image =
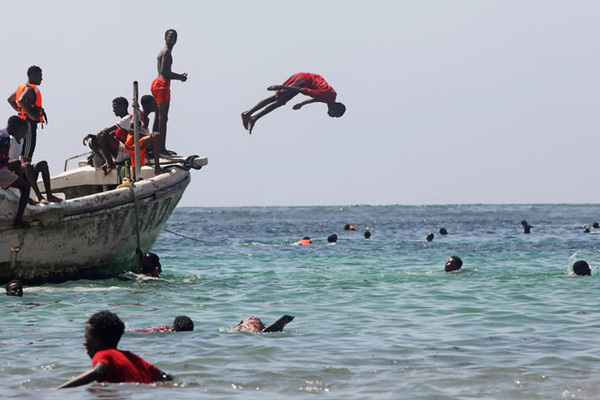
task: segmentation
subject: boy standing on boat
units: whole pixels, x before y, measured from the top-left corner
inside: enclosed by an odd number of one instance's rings
[[[241,114],[243,126],[251,134],[256,121],[265,115],[278,108],[284,105],[299,93],[311,97],[311,99],[303,101],[293,106],[293,110],[299,110],[305,105],[312,103],[319,102],[326,103],[328,107],[328,116],[338,118],[345,113],[346,108],[344,104],[335,101],[337,96],[336,91],[327,83],[323,77],[317,74],[309,73],[296,73],[289,78],[281,85],[273,85],[268,87],[267,90],[272,91],[276,91],[276,94],[261,101],[253,108]]]
[[[18,116],[28,122],[28,129],[27,134],[24,139],[24,144],[22,152],[23,161],[31,161],[35,149],[37,136],[37,124],[47,122],[47,117],[42,105],[42,96],[38,87],[42,81],[42,71],[40,67],[36,66],[32,66],[27,70],[28,82],[19,84],[16,91],[8,97],[8,103],[18,112]]]
[[[168,29],[165,34],[165,46],[159,53],[157,59],[158,77],[152,83],[151,88],[151,92],[157,104],[158,110],[153,129],[154,131],[158,131],[162,135],[161,142],[161,148],[164,153],[168,155],[176,154],[166,149],[166,142],[167,124],[170,101],[170,84],[171,80],[179,80],[183,82],[187,81],[187,73],[180,74],[174,73],[171,69],[173,61],[172,54],[172,50],[177,41],[177,32],[173,29]]]
[[[30,186],[25,180],[8,168],[10,145],[10,136],[20,139],[24,138],[28,129],[26,121],[17,116],[11,116],[8,121],[6,129],[0,129],[0,187],[6,190],[10,187],[16,187],[20,192],[20,197],[16,216],[13,228],[29,228],[30,224],[23,220],[23,214],[29,198]]]

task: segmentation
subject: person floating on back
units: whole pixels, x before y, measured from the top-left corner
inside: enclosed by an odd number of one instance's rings
[[[274,323],[270,325],[263,324],[260,318],[255,316],[251,316],[245,320],[240,321],[238,325],[231,329],[231,331],[238,332],[264,333],[281,332],[287,324],[293,320],[295,316],[284,315]]]
[[[20,281],[18,280],[11,280],[5,287],[6,295],[9,296],[23,297],[23,287]]]
[[[451,256],[447,261],[445,264],[445,271],[448,272],[458,271],[462,266],[463,263],[461,259],[457,256]]]
[[[175,318],[172,326],[165,326],[157,328],[154,328],[146,330],[136,330],[139,332],[151,333],[154,332],[173,332],[194,331],[194,324],[190,317],[184,316],[179,316]]]
[[[30,187],[29,183],[24,179],[8,168],[10,160],[9,154],[10,150],[10,135],[19,140],[25,137],[27,130],[27,122],[17,116],[11,116],[8,121],[6,129],[0,129],[0,187],[5,190],[11,187],[17,188],[20,192],[20,196],[13,228],[29,228],[31,225],[23,220],[23,215],[29,199]]]
[[[254,126],[258,119],[276,109],[284,105],[299,93],[312,98],[293,105],[293,110],[299,110],[305,105],[317,102],[326,103],[328,108],[327,112],[330,117],[337,118],[341,117],[346,111],[345,105],[336,101],[337,93],[320,75],[311,73],[296,73],[289,78],[281,85],[273,85],[268,87],[267,90],[272,91],[276,91],[276,94],[261,101],[257,105],[241,114],[242,122],[245,129],[251,134]]]
[[[522,220],[521,222],[521,226],[522,224],[524,230],[524,234],[530,234],[531,230],[532,227],[533,229],[533,226],[529,225],[529,224],[526,220]]]
[[[31,162],[36,145],[37,137],[37,124],[47,122],[47,116],[42,106],[42,96],[38,87],[43,80],[41,67],[36,66],[32,66],[27,70],[28,82],[19,84],[16,91],[8,97],[8,101],[12,108],[18,112],[19,117],[28,122],[28,130],[25,137],[21,156],[23,162]]]
[[[95,381],[112,383],[131,382],[148,384],[154,382],[172,380],[172,377],[153,365],[147,362],[140,357],[128,351],[117,350],[117,346],[125,329],[125,325],[117,315],[109,311],[101,311],[92,315],[87,322],[85,330],[85,345],[88,354],[92,360],[93,368],[61,385],[58,389],[84,385]]]
[[[573,271],[574,274],[582,276],[591,275],[591,270],[589,265],[586,261],[582,260],[579,260],[574,263],[572,267]]]
[[[187,73],[177,74],[171,70],[173,61],[172,54],[172,50],[177,41],[178,35],[174,29],[170,29],[165,32],[165,45],[158,55],[157,60],[158,77],[151,83],[151,92],[156,102],[158,110],[154,123],[153,130],[161,133],[161,153],[168,155],[172,155],[176,153],[166,149],[167,122],[170,103],[170,86],[171,80],[179,80],[183,82],[187,81]]]

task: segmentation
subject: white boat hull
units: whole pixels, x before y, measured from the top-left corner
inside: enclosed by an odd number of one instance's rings
[[[31,229],[16,229],[12,227],[17,206],[18,197],[10,192],[0,192],[0,284],[17,278],[28,285],[49,282],[60,282],[73,279],[96,279],[114,277],[123,272],[137,269],[135,252],[137,247],[136,222],[136,203],[130,188],[121,188],[42,206],[28,206],[24,218],[35,223]],[[134,188],[139,213],[140,249],[144,254],[151,249],[164,225],[179,201],[191,179],[188,171],[173,167],[168,173],[137,182]]]

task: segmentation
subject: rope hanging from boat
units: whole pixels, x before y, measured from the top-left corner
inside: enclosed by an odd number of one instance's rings
[[[199,239],[187,236],[184,235],[170,230],[165,228],[163,228],[163,231],[167,232],[176,236],[199,242],[204,242],[204,241]]]
[[[137,242],[136,253],[136,257],[138,269],[138,273],[141,273],[142,269],[141,263],[142,263],[141,241],[140,228],[140,217],[138,200],[135,194],[133,181],[127,176],[123,178],[123,183],[118,186],[119,189],[125,187],[129,188],[134,202],[135,218],[136,238]]]

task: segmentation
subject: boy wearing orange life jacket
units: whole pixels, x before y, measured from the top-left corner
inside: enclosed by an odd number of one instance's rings
[[[8,97],[8,103],[17,111],[20,118],[28,121],[28,131],[24,139],[24,143],[21,156],[25,162],[31,161],[35,149],[37,136],[37,124],[47,122],[47,117],[42,105],[42,96],[38,87],[43,80],[41,67],[35,66],[30,66],[27,72],[28,82],[19,84],[16,91]]]

